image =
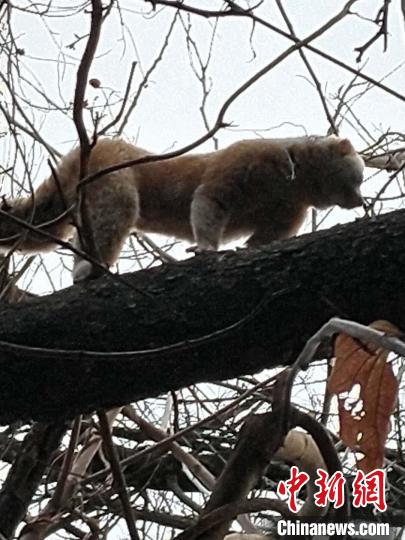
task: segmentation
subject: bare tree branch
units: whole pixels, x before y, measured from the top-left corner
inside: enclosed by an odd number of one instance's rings
[[[223,379],[273,366],[291,363],[307,339],[333,315],[345,316],[363,322],[384,318],[399,327],[405,327],[401,304],[404,285],[395,269],[401,266],[404,212],[398,211],[372,220],[338,227],[257,250],[247,250],[235,253],[205,255],[179,263],[125,276],[128,281],[150,293],[146,296],[106,280],[84,286],[77,286],[21,306],[4,308],[0,324],[0,370],[4,369],[3,390],[0,394],[1,421],[31,417],[51,417],[56,414],[75,414],[100,407],[126,403],[200,381]],[[367,268],[379,259],[378,272],[369,272]],[[391,349],[403,354],[403,345],[398,341]],[[48,400],[33,400],[28,396],[49,395]],[[92,324],[82,325],[83,316],[87,321],[97,321],[97,332]],[[346,275],[344,289],[339,278]],[[379,256],[382,243],[384,247],[384,257]],[[344,257],[332,257],[336,253],[345,253]],[[162,324],[162,308],[166,316]],[[156,375],[162,372],[166,374],[163,378]],[[46,382],[41,374],[46,371]],[[218,309],[226,304],[227,310]]]
[[[18,455],[9,472],[0,492],[0,534],[7,538],[12,537],[16,528],[24,517],[34,494],[41,483],[44,474],[49,464],[50,457],[56,451],[65,432],[66,426],[64,422],[38,423],[33,426],[25,438]]]

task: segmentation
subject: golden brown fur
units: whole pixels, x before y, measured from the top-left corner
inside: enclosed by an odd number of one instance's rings
[[[295,235],[303,223],[309,207],[325,208],[335,205],[350,209],[361,204],[360,186],[364,165],[348,140],[331,137],[304,137],[295,139],[270,139],[240,141],[222,150],[205,154],[186,155],[167,160],[130,167],[103,176],[87,186],[86,196],[94,240],[102,263],[109,267],[115,262],[126,238],[133,230],[163,234],[196,243],[200,250],[217,249],[220,244],[236,238],[249,237],[248,246],[254,246]],[[52,177],[45,181],[35,193],[34,198],[19,199],[11,202],[10,213],[34,224],[41,224],[57,217],[75,200],[79,163],[79,149],[74,149],[61,160],[57,170],[57,176],[63,192],[63,201]],[[98,142],[92,151],[89,164],[91,173],[112,165],[147,155],[146,151],[120,140],[103,139]],[[37,234],[24,231],[19,248],[24,251],[37,251],[54,248],[55,244]],[[75,233],[72,226],[66,218],[44,228],[50,233],[61,240]],[[0,243],[10,246],[14,244],[1,239],[20,233],[22,228],[3,216],[0,223]],[[75,278],[82,279],[91,273],[91,266],[86,261],[76,261]]]

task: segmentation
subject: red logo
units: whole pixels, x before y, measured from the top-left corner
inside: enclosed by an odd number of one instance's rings
[[[330,478],[324,469],[317,469],[318,476],[314,484],[320,488],[318,490],[315,494],[315,504],[318,506],[325,507],[328,503],[332,503],[335,508],[343,507],[344,501],[345,479],[341,471],[336,471]]]
[[[298,467],[292,465],[290,473],[290,478],[285,481],[280,481],[277,487],[277,494],[283,496],[287,495],[288,499],[288,506],[291,512],[298,512],[297,503],[297,496],[300,490],[308,481],[310,477],[307,473],[303,472],[299,472]]]
[[[378,511],[385,511],[387,507],[385,496],[385,471],[381,469],[377,469],[367,474],[359,470],[356,474],[353,484],[353,506],[357,508],[373,504]],[[331,504],[336,508],[340,507],[344,504],[345,492],[345,485],[346,481],[341,471],[337,471],[331,476],[322,469],[317,469],[317,477],[314,482],[318,489],[314,495],[316,505],[322,507]],[[283,497],[287,496],[287,502],[289,510],[295,513],[298,512],[297,499],[301,488],[311,479],[307,473],[299,471],[298,467],[292,465],[289,479],[284,481],[280,481],[277,487],[277,494]]]
[[[360,470],[357,471],[356,476],[353,482],[353,505],[355,508],[364,507],[371,503],[380,511],[385,511],[387,507],[385,495],[385,470],[377,469],[367,474]]]

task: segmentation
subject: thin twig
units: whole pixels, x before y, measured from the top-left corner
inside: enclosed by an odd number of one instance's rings
[[[275,379],[275,375],[258,383],[251,388],[242,393],[230,403],[218,410],[214,413],[175,433],[158,442],[153,446],[145,448],[137,453],[122,460],[120,465],[125,466],[132,465],[138,461],[144,459],[147,455],[165,451],[169,447],[172,442],[179,440],[190,433],[201,427],[211,423],[216,419],[233,410],[243,401],[254,394],[259,390],[270,384]],[[109,468],[94,474],[86,479],[86,482],[93,482],[100,481],[110,472]]]
[[[254,14],[250,9],[245,10],[241,8],[233,9],[212,11],[199,8],[188,5],[179,0],[145,0],[156,5],[170,6],[174,8],[192,13],[206,18],[211,17],[226,17],[230,16],[247,17],[251,19],[255,22],[296,43],[300,41],[298,38],[282,30],[271,23]],[[353,68],[349,65],[329,54],[308,43],[303,43],[302,46],[341,68],[353,74],[395,97],[403,102],[405,101],[405,95],[400,93],[369,76],[360,70]],[[344,15],[349,15],[351,6],[358,0],[351,0],[343,7]],[[329,27],[331,27],[336,22],[333,18]]]
[[[128,496],[125,477],[121,468],[116,449],[113,442],[109,424],[107,416],[104,410],[101,410],[97,413],[100,424],[100,432],[107,450],[116,489],[121,501],[123,512],[127,525],[131,540],[140,540],[136,527],[132,511],[132,508]]]
[[[82,417],[80,414],[73,422],[69,445],[65,453],[62,466],[54,493],[49,505],[56,511],[60,510],[61,503],[63,499],[63,495],[67,479],[72,467],[74,455],[80,433]]]
[[[375,34],[366,43],[354,49],[358,54],[355,62],[361,62],[363,56],[369,47],[381,37],[383,37],[383,49],[386,53],[388,42],[388,23],[389,5],[392,0],[383,0],[383,4],[379,10],[376,17],[374,22],[380,27]]]
[[[79,179],[83,178],[87,175],[90,156],[92,146],[87,133],[83,117],[83,113],[85,93],[89,72],[96,50],[100,35],[102,22],[102,5],[100,0],[91,0],[92,5],[91,18],[91,24],[89,36],[86,45],[77,73],[77,77],[73,107],[73,117],[80,143],[80,168]],[[80,231],[78,232],[82,246],[86,252],[94,258],[99,259],[97,247],[94,241],[93,232],[86,202],[86,190],[83,190],[78,193],[78,210],[81,223]]]
[[[73,245],[72,243],[62,240],[42,229],[5,211],[0,208],[0,215],[9,219],[23,228],[47,239],[59,246],[66,249],[84,259],[90,262],[98,268],[101,272],[109,276],[114,280],[139,293],[142,295],[150,298],[152,296],[143,290],[134,286],[123,277],[112,272],[96,259],[92,257],[87,253]],[[0,239],[0,244],[8,242],[15,237],[11,237],[6,239]],[[16,234],[16,247],[13,249],[18,249],[19,238]],[[49,221],[47,224],[41,224],[41,228],[50,223]],[[64,212],[63,216],[70,211],[70,209]],[[52,220],[53,222],[57,220]]]
[[[322,91],[321,85],[316,75],[314,70],[308,60],[303,50],[299,49],[299,54],[305,65],[314,83],[316,89],[318,93],[323,108],[328,121],[330,125],[329,133],[338,135],[338,130],[336,126],[333,118],[330,112],[324,95]],[[291,22],[283,5],[281,0],[276,0],[277,5],[288,28],[292,36],[297,37],[295,33],[294,28]]]
[[[122,116],[128,99],[137,62],[132,62],[131,67],[130,73],[128,79],[124,96],[121,105],[119,112],[113,120],[103,128],[100,130],[98,135],[101,136],[105,134],[117,123],[118,123]]]
[[[150,67],[146,72],[135,94],[122,122],[117,130],[117,135],[121,136],[129,120],[130,116],[136,107],[142,92],[148,86],[148,82],[151,76],[155,70],[157,66],[163,58],[164,53],[169,43],[169,39],[173,31],[178,14],[176,13],[163,40],[163,44],[160,50],[152,63]]]

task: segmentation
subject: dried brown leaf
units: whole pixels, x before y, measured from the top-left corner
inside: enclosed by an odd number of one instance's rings
[[[387,362],[388,351],[371,343],[363,344],[347,335],[341,334],[337,337],[335,344],[335,351],[336,361],[328,382],[328,392],[338,395],[340,426],[340,435],[343,442],[352,449],[363,454],[362,458],[357,461],[357,466],[366,473],[382,467],[386,440],[390,429],[390,416],[395,408],[398,392],[398,382],[393,372],[391,363]],[[396,336],[400,335],[399,330],[388,321],[377,321],[370,326],[389,335]],[[350,397],[342,394],[352,392],[357,384],[359,389],[358,399],[353,401]]]

